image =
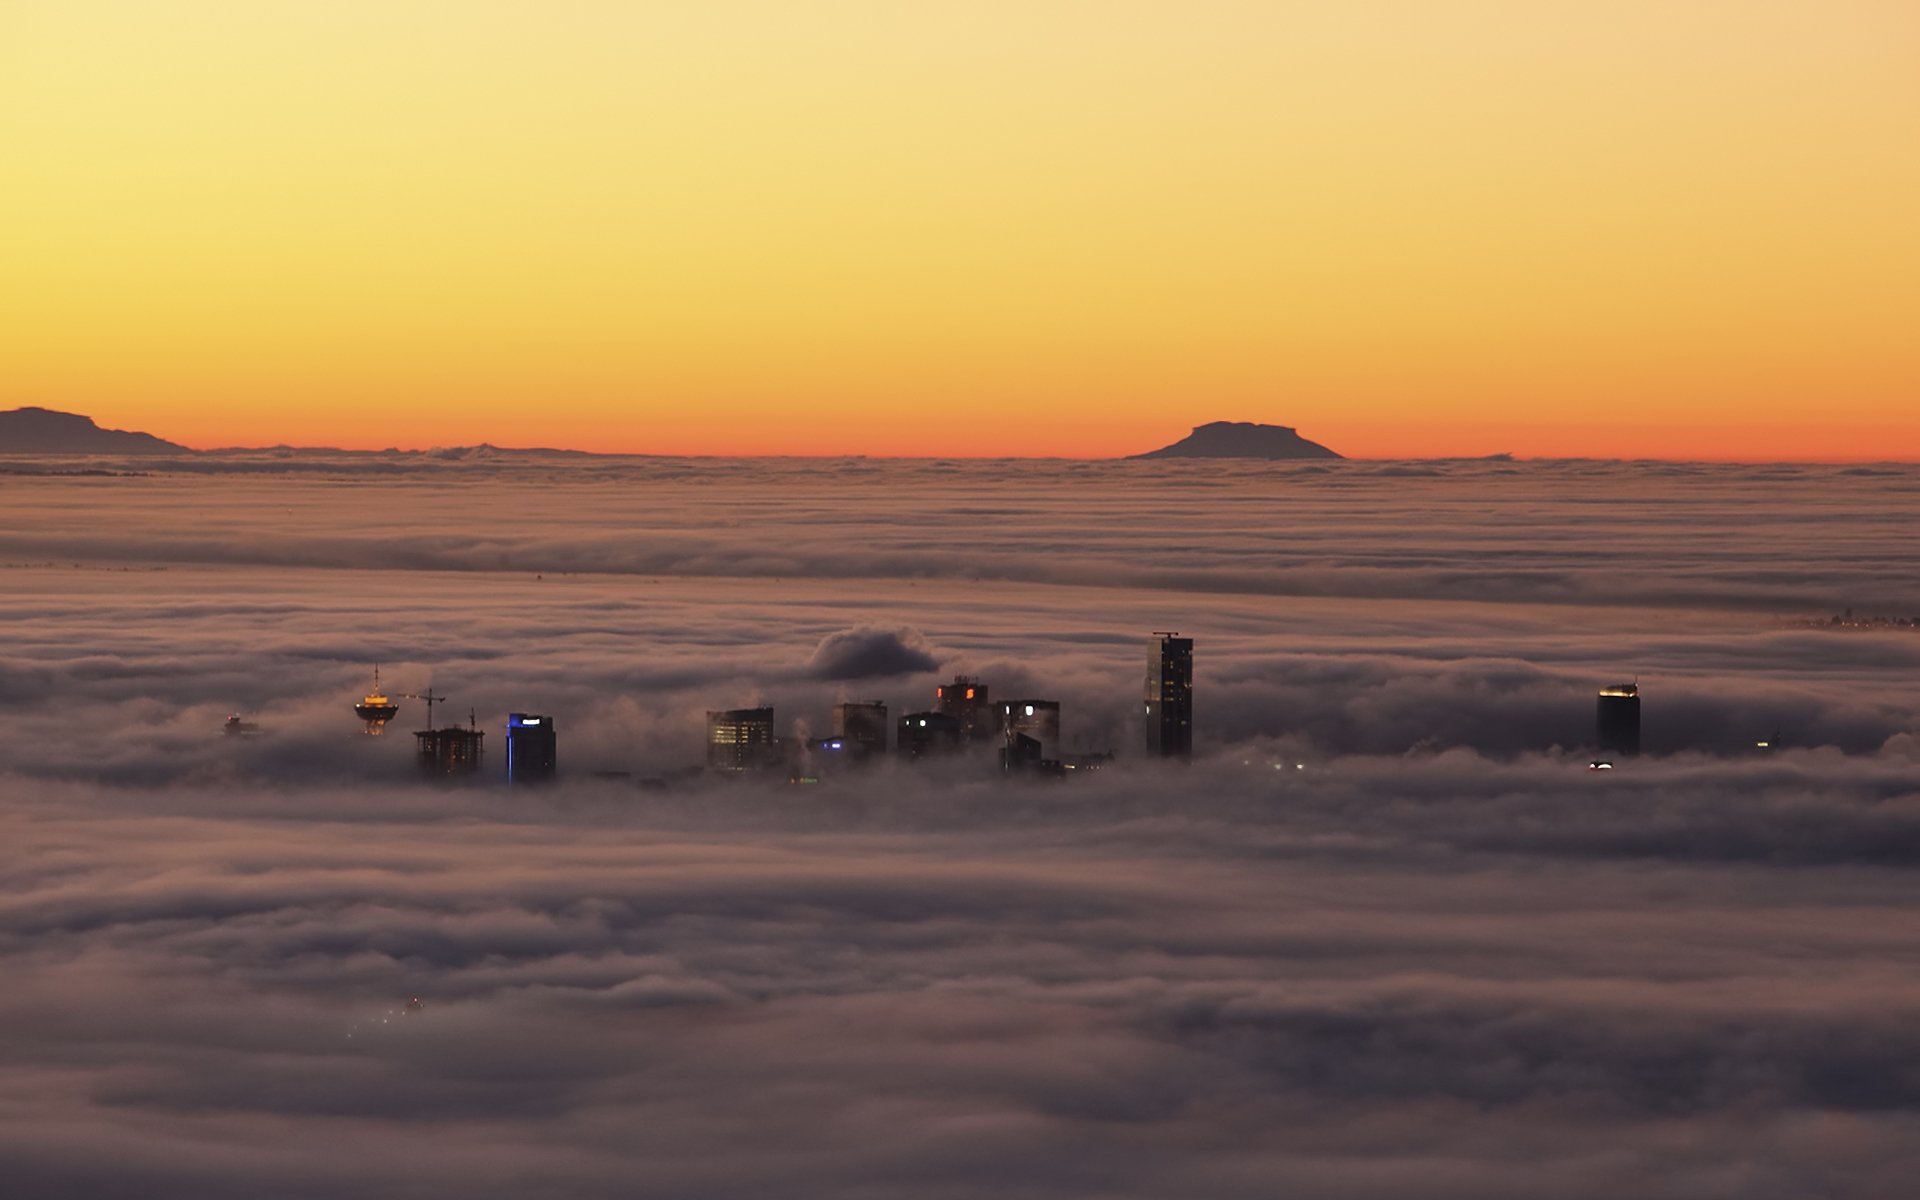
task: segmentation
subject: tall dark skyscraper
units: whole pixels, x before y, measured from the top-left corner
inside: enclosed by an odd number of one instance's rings
[[[857,755],[864,757],[880,756],[886,752],[888,744],[888,710],[885,702],[846,702],[836,705],[833,711],[833,736],[855,748]]]
[[[1622,755],[1639,754],[1641,743],[1640,701],[1636,682],[1603,688],[1598,694],[1596,717],[1597,743],[1602,750]]]
[[[708,731],[707,761],[710,767],[720,770],[741,772],[769,765],[774,759],[773,711],[771,707],[734,710],[711,710],[707,711]]]
[[[1145,686],[1146,740],[1148,753],[1153,756],[1188,758],[1192,751],[1192,662],[1193,640],[1173,633],[1155,633],[1151,643]]]
[[[552,717],[515,713],[508,717],[506,745],[506,771],[509,784],[527,784],[551,781],[556,776],[557,756],[555,723]]]

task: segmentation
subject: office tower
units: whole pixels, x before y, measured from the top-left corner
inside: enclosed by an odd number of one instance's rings
[[[742,772],[772,764],[776,750],[773,731],[773,709],[769,707],[733,710],[711,710],[707,712],[708,732],[707,761],[710,768],[734,772]]]
[[[885,702],[847,702],[836,705],[833,711],[833,736],[861,756],[877,756],[885,754],[888,743],[888,711]]]
[[[1156,633],[1151,644],[1145,687],[1146,744],[1150,756],[1190,758],[1192,750],[1192,658],[1193,640],[1170,633]]]
[[[1046,769],[1050,762],[1045,755],[1040,741],[1025,734],[1009,731],[1005,747],[1000,752],[1000,761],[1003,770],[1010,773],[1021,772],[1037,772]],[[1058,769],[1058,761],[1052,761],[1052,766]]]
[[[506,771],[509,784],[517,785],[551,781],[556,775],[557,762],[555,722],[552,717],[515,713],[508,717],[506,745]]]
[[[1601,689],[1598,695],[1596,719],[1597,741],[1601,750],[1623,755],[1639,754],[1641,742],[1640,702],[1636,682]]]
[[[946,753],[957,749],[961,741],[962,729],[959,719],[949,714],[940,712],[920,712],[905,715],[898,720],[895,744],[897,753],[910,758]]]
[[[987,686],[974,677],[959,675],[951,684],[937,686],[935,710],[955,718],[959,724],[960,736],[967,740],[978,740],[992,737],[995,732],[993,725],[993,711],[989,702]]]
[[[996,722],[1010,747],[1018,737],[1024,736],[1040,743],[1043,758],[1058,759],[1060,749],[1060,706],[1058,701],[1030,699],[998,702],[995,706]]]
[[[483,757],[484,733],[473,728],[452,726],[442,729],[416,731],[417,759],[423,773],[434,778],[452,778],[475,775],[479,770]]]

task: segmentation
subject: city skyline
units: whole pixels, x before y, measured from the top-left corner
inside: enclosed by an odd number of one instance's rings
[[[1920,4],[1910,0],[655,0],[11,0],[0,4],[0,1103],[0,1192],[34,1200],[740,1200],[1321,1200],[1881,1200],[1920,1175],[1920,305]]]

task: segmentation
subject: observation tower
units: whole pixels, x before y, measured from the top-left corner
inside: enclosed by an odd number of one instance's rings
[[[365,732],[371,736],[380,736],[386,724],[396,716],[399,710],[390,697],[383,693],[380,686],[378,666],[374,667],[373,690],[354,706],[355,714],[365,722]]]

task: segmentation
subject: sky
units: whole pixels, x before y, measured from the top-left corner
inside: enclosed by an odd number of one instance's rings
[[[1811,627],[1832,612],[1919,618],[1920,557],[1911,534],[1920,467],[1553,463],[985,463],[542,458],[501,454],[257,455],[4,464],[0,492],[0,1171],[15,1191],[85,1199],[387,1196],[1097,1198],[1491,1200],[1902,1195],[1920,1166],[1920,930],[1911,918],[1920,853],[1920,629]],[[838,698],[916,708],[961,670],[1004,697],[1058,698],[1069,750],[1116,749],[1110,770],[1057,783],[1007,781],[977,758],[930,771],[887,764],[810,788],[697,779],[652,789],[589,771],[661,775],[700,760],[705,709],[768,702],[783,735],[821,729]],[[1145,761],[1137,713],[1151,631],[1195,638],[1195,761]],[[417,782],[409,756],[428,687],[487,732],[488,776],[454,790]],[[499,738],[511,710],[554,716],[562,779],[544,792],[502,786]],[[1638,677],[1648,754],[1590,771],[1595,689]],[[376,660],[403,711],[384,737],[366,738],[352,712]],[[257,723],[257,736],[223,735],[230,712]]]
[[[0,405],[44,404],[201,446],[289,443],[367,447],[493,443],[678,454],[1114,455],[1151,449],[1210,419],[1273,421],[1355,456],[1519,455],[1861,460],[1920,456],[1920,353],[1910,323],[1920,304],[1920,9],[1902,0],[1452,0],[896,3],[869,0],[510,4],[454,0],[15,1],[0,23]]]

